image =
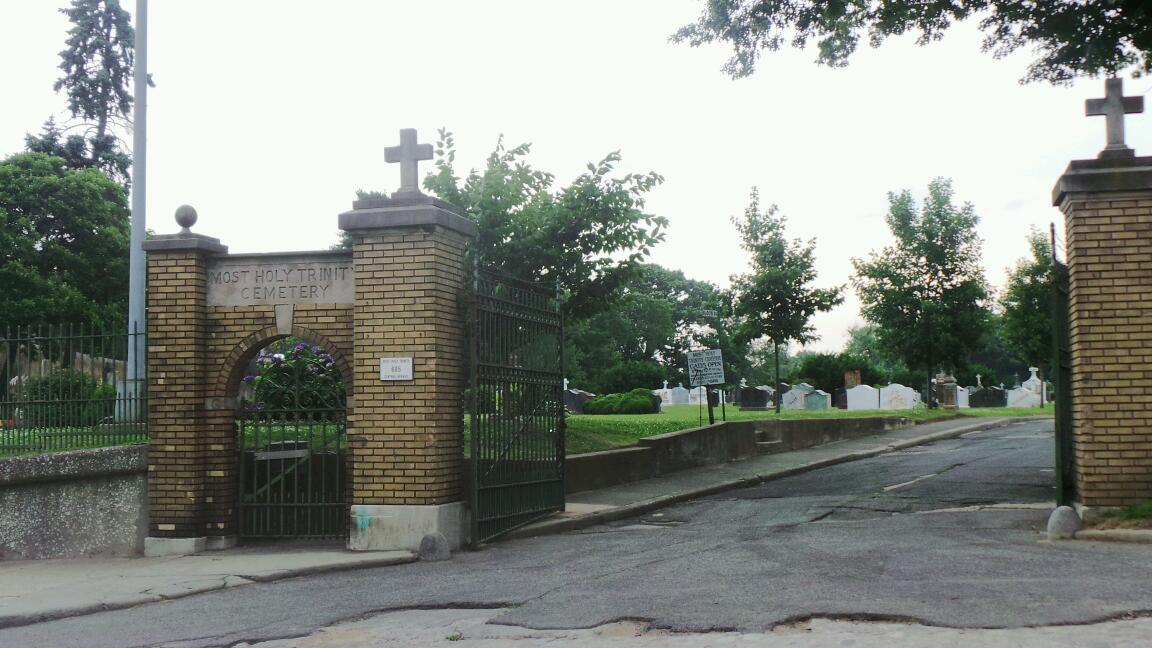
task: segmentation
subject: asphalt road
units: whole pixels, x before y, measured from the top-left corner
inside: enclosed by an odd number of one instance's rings
[[[929,625],[956,627],[1015,627],[1096,621],[1152,609],[1152,546],[1080,542],[1047,543],[1040,540],[1053,495],[1052,422],[1024,422],[684,503],[646,516],[568,534],[499,543],[481,551],[461,553],[449,561],[314,576],[243,587],[127,609],[0,631],[0,646],[223,646],[303,635],[338,622],[396,609],[509,608],[491,622],[535,628],[587,628],[622,619],[645,619],[658,629],[761,632],[783,623],[818,617],[917,621]]]

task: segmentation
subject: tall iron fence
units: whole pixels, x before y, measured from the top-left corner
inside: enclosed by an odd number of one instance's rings
[[[113,330],[83,325],[64,324],[6,327],[0,337],[0,456],[37,453],[147,442],[146,373],[144,361],[145,333],[123,327]]]
[[[485,542],[565,507],[564,470],[564,414],[562,393],[563,373],[563,329],[556,286],[540,286],[488,272],[476,272],[471,332],[471,378],[472,538],[474,544]]]

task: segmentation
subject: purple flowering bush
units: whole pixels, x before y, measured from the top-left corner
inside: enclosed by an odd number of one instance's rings
[[[345,407],[345,388],[333,358],[319,347],[297,338],[289,338],[280,341],[262,350],[255,360],[255,372],[244,377],[244,382],[251,385],[253,400],[249,408],[261,410],[278,410],[335,409]]]

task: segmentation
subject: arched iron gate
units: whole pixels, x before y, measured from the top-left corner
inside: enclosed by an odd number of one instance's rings
[[[258,379],[270,382],[257,386],[242,403],[237,420],[238,532],[241,538],[343,538],[348,534],[348,496],[346,437],[346,397],[331,357],[315,347],[302,341],[282,348],[283,353],[263,352],[258,360],[272,365]]]

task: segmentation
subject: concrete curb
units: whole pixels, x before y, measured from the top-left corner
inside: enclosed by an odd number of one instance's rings
[[[371,568],[411,563],[418,560],[416,554],[410,552],[408,556],[373,559],[356,562],[345,562],[329,565],[316,565],[252,575],[234,574],[221,576],[217,584],[190,587],[186,590],[163,594],[144,594],[128,595],[120,599],[85,605],[26,614],[0,615],[0,629],[36,624],[42,622],[134,607],[145,604],[177,599],[199,594],[256,583],[264,583],[313,574],[345,571],[361,568]]]
[[[1152,544],[1152,530],[1134,529],[1085,529],[1075,532],[1073,540],[1098,541]]]
[[[1001,427],[1020,419],[1008,418],[996,418],[965,426],[912,438],[868,450],[853,452],[787,469],[726,481],[709,486],[650,499],[614,508],[597,511],[576,517],[548,519],[510,532],[504,537],[510,539],[536,537],[575,530],[632,517],[674,504],[738,488],[746,487],[860,459],[868,458],[936,441],[955,438],[967,433]]]

